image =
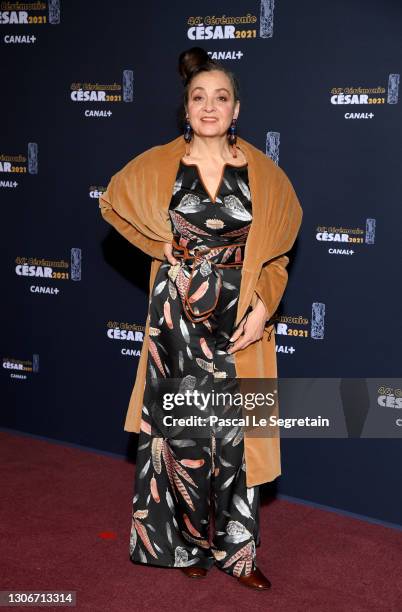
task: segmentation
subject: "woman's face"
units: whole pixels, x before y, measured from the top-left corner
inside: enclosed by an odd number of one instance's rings
[[[188,119],[195,134],[202,136],[219,136],[226,133],[231,123],[233,118],[237,118],[240,106],[240,101],[234,102],[234,97],[231,82],[225,73],[219,70],[214,70],[209,72],[203,71],[192,79],[189,90],[187,108]]]

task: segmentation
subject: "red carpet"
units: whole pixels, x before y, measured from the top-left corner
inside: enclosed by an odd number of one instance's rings
[[[304,505],[277,500],[261,508],[261,545],[257,550],[258,564],[274,584],[270,591],[254,592],[239,584],[232,578],[213,568],[205,580],[188,579],[180,570],[145,567],[132,564],[128,556],[128,544],[131,504],[135,466],[122,460],[32,438],[0,432],[1,488],[1,521],[0,590],[73,590],[77,592],[77,609],[110,612],[175,610],[184,611],[263,610],[301,612],[319,611],[354,612],[400,612],[402,608],[402,532]]]

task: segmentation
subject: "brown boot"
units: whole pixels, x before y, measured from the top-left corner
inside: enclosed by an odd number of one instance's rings
[[[246,586],[259,590],[263,590],[271,588],[271,583],[263,574],[257,567],[251,574],[247,575],[243,575],[237,578],[240,583]]]
[[[189,567],[184,567],[180,569],[189,577],[194,578],[205,578],[208,570],[206,568],[194,566],[187,566]]]

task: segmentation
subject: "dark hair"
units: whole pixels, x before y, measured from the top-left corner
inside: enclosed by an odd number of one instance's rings
[[[184,86],[183,99],[183,108],[188,104],[188,98],[189,86],[193,78],[198,74],[204,71],[220,70],[226,74],[231,82],[233,90],[235,103],[239,98],[239,84],[235,75],[222,64],[211,59],[206,51],[200,47],[193,47],[180,53],[178,63],[178,70]]]

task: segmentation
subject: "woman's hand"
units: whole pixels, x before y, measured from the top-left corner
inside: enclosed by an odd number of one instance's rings
[[[268,312],[262,300],[258,297],[257,303],[253,310],[248,315],[240,324],[230,339],[230,341],[235,343],[226,351],[230,354],[246,347],[250,344],[258,340],[262,337],[266,321],[268,318]]]
[[[172,255],[173,247],[172,243],[164,243],[164,253],[168,261],[171,265],[176,265],[174,264],[179,263],[177,259]]]

